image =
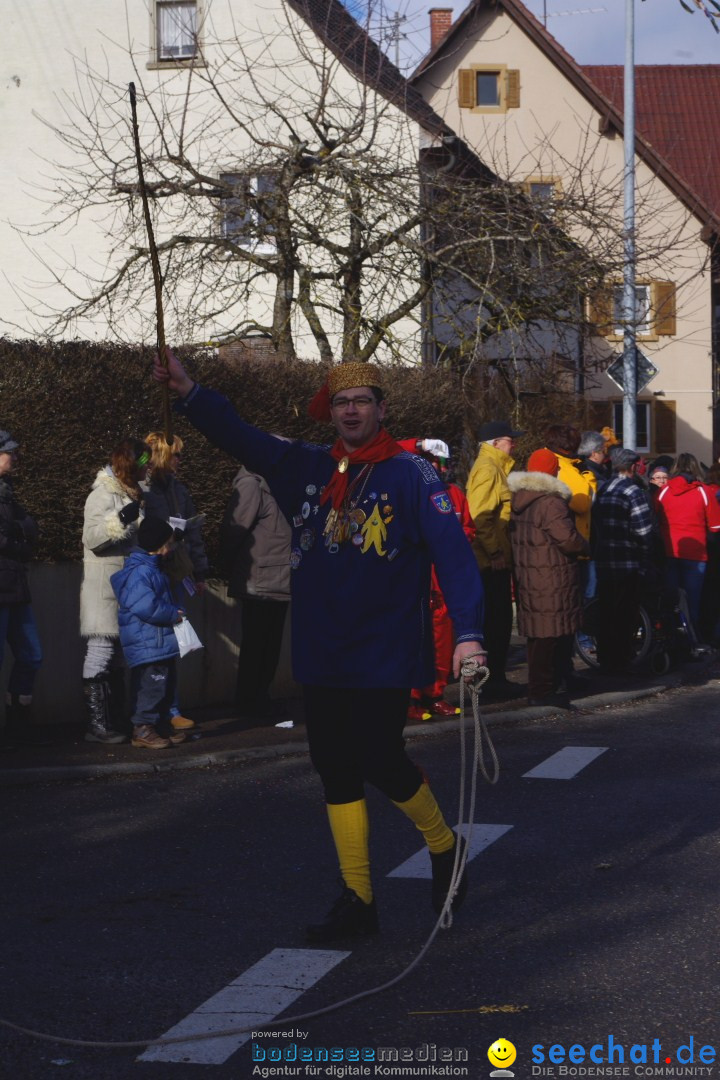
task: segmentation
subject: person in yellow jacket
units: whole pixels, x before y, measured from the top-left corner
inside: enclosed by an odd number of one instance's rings
[[[485,692],[499,698],[512,696],[514,688],[505,675],[512,625],[511,549],[509,531],[511,500],[507,477],[515,463],[511,455],[514,443],[524,432],[514,431],[507,421],[491,421],[482,425],[478,432],[479,452],[468,479],[466,495],[476,531],[473,547],[482,577],[485,593],[485,613],[484,636],[490,674]]]
[[[580,461],[577,453],[581,440],[580,431],[573,426],[556,424],[547,428],[544,446],[558,457],[559,464],[558,479],[569,487],[572,494],[569,505],[575,516],[576,528],[585,539],[589,541],[591,510],[597,484],[592,474],[586,471],[581,472]]]

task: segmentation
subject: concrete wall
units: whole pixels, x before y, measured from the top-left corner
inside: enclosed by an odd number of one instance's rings
[[[45,657],[35,688],[33,715],[37,723],[66,723],[80,720],[83,716],[82,673],[84,642],[79,633],[79,594],[83,566],[78,563],[34,564],[29,571],[34,610],[38,621]],[[181,708],[231,703],[234,697],[237,659],[241,638],[240,609],[234,601],[228,599],[225,586],[208,588],[204,596],[188,601],[188,615],[205,648],[184,658],[178,665]],[[300,692],[292,677],[290,658],[290,619],[286,623],[281,658],[273,689],[276,696],[293,696]],[[7,654],[0,676],[3,697],[12,659]]]

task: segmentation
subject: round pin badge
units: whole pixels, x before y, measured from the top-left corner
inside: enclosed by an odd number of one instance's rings
[[[339,544],[334,542],[329,545],[328,550],[330,554],[336,554],[339,550]]]
[[[302,518],[306,519],[310,516],[311,508],[310,503],[306,501],[302,506],[301,510]]]
[[[363,538],[362,534],[358,532],[352,538],[352,542],[355,546],[359,546],[363,544]]]
[[[316,494],[317,490],[316,486],[313,484],[308,484],[305,490],[306,494],[312,495]]]
[[[298,568],[302,560],[302,551],[296,548],[292,550],[290,556],[290,564],[292,569],[294,570]]]

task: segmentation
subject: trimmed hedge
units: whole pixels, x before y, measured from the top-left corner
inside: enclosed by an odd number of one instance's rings
[[[9,429],[22,446],[16,484],[19,499],[38,520],[42,539],[38,558],[51,561],[80,559],[83,505],[98,469],[106,464],[112,449],[125,435],[143,436],[162,427],[161,393],[151,377],[152,349],[82,342],[47,343],[0,341],[0,428]],[[334,438],[330,428],[311,422],[305,410],[325,374],[318,364],[277,360],[260,362],[225,360],[207,349],[180,353],[195,378],[229,396],[245,420],[269,431],[310,441],[329,442]],[[388,368],[384,386],[388,397],[388,428],[396,437],[429,436],[445,439],[455,450],[468,441],[464,438],[467,411],[459,380],[446,371],[430,368]],[[176,415],[175,429],[185,442],[181,477],[191,491],[199,510],[207,515],[205,537],[211,562],[215,563],[217,533],[237,464]]]

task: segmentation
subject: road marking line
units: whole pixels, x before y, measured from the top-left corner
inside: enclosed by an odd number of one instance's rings
[[[594,760],[609,749],[608,747],[592,747],[568,746],[559,751],[522,776],[532,778],[555,779],[565,780],[574,778],[584,768]]]
[[[192,1013],[166,1032],[163,1037],[187,1036],[239,1027],[247,1027],[254,1030],[265,1026],[351,953],[346,951],[309,949],[274,949],[225,988],[207,1000]],[[164,1046],[151,1046],[136,1060],[211,1064],[222,1064],[241,1046],[251,1038],[251,1030],[240,1034],[192,1042],[179,1042]]]
[[[472,834],[468,851],[468,861],[474,858],[513,827],[509,825],[501,825],[474,823],[472,827]],[[413,878],[432,879],[432,871],[428,849],[424,847],[388,874],[387,877],[404,878]],[[464,836],[468,835],[470,826],[463,824],[461,830]]]

